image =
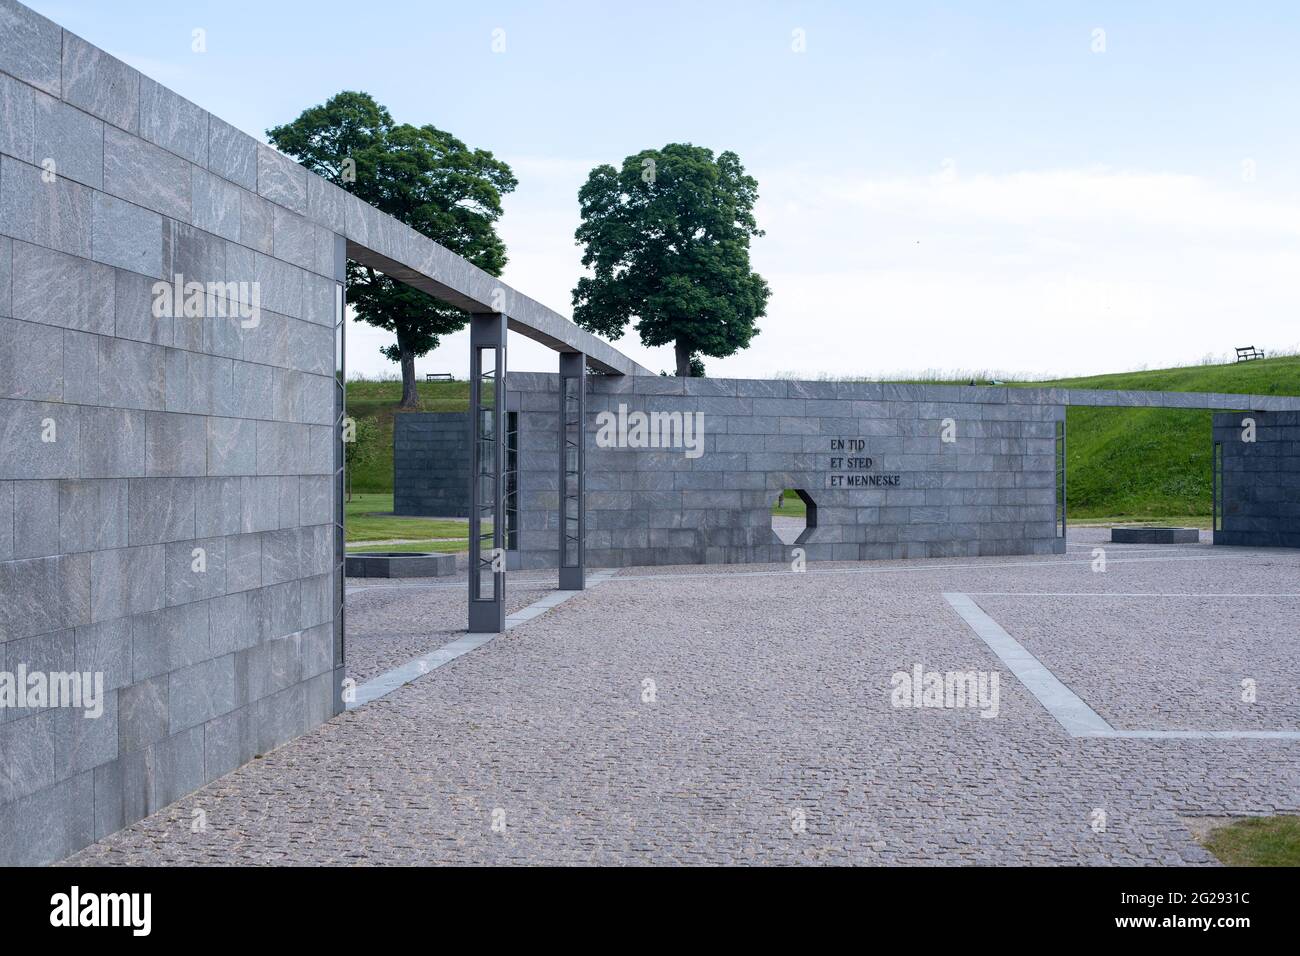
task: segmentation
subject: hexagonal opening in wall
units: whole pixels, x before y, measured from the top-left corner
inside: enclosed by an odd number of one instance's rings
[[[804,489],[784,489],[776,499],[771,510],[771,521],[773,532],[782,543],[788,545],[800,545],[806,543],[811,537],[817,525],[817,507],[815,501]]]

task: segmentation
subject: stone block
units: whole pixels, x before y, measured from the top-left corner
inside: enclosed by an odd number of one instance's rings
[[[11,316],[13,312],[13,241],[6,237],[0,236],[0,316]]]
[[[35,137],[32,162],[43,169],[49,169],[57,175],[97,189],[103,189],[105,127],[102,121],[53,97],[37,94],[34,100],[34,127]]]
[[[5,72],[52,95],[59,96],[62,89],[62,63],[63,31],[60,26],[14,0],[0,0],[0,60]]]
[[[122,619],[77,627],[74,632],[75,658],[74,670],[81,673],[89,672],[102,674],[105,691],[115,690],[128,686],[132,681],[131,664],[131,628],[130,619]]]
[[[60,549],[59,532],[59,482],[52,480],[13,482],[13,556],[18,559],[44,557],[58,554]]]
[[[238,242],[241,236],[241,197],[242,193],[235,185],[197,166],[191,168],[191,178],[192,224],[199,229],[231,241]]]
[[[207,283],[221,281],[227,272],[226,250],[230,243],[201,229],[178,222],[169,223],[171,259],[167,274],[171,276],[182,275],[186,283],[193,282]],[[219,303],[209,295],[206,299],[206,311],[209,316],[215,314]],[[203,317],[188,316],[197,320]]]
[[[300,474],[307,473],[308,446],[310,435],[308,426],[281,422],[263,422],[257,422],[257,474],[262,476]]]
[[[93,773],[88,772],[56,783],[39,792],[28,795],[8,804],[0,804],[0,866],[41,866],[59,860],[94,840],[94,804]],[[0,0],[0,8],[10,6],[10,0]]]
[[[247,707],[214,718],[204,725],[205,779],[212,780],[232,771],[255,757],[256,749]]]
[[[3,155],[0,159],[0,231],[13,238],[84,258],[91,257],[92,189],[68,179],[60,177],[49,183],[42,181],[42,170]]]
[[[98,716],[86,708],[61,708],[54,711],[55,745],[56,758],[54,771],[56,779],[65,779],[116,759],[118,744],[118,692],[105,689],[102,701],[97,702]]]
[[[156,796],[159,805],[164,806],[175,801],[199,788],[204,782],[203,729],[200,725],[173,735],[155,745],[156,776],[155,780]]]
[[[73,629],[68,628],[48,633],[42,633],[11,641],[6,648],[6,666],[12,673],[24,668],[29,673],[38,672],[51,673],[72,672],[75,664],[75,638]],[[18,721],[51,712],[48,707],[11,707],[0,711],[0,721]]]
[[[131,620],[132,664],[132,680],[137,683],[208,659],[213,656],[211,651],[209,605],[203,601],[190,604],[161,608],[137,615]]]
[[[105,406],[146,410],[162,410],[165,406],[165,390],[166,350],[160,346],[106,336],[98,340],[99,352],[98,367],[105,372],[100,379],[100,402]]]
[[[173,345],[173,318],[169,315],[155,316],[155,296],[153,288],[158,279],[121,270],[111,270],[115,276],[115,335],[120,338],[166,346]]]
[[[253,138],[214,116],[210,117],[208,165],[209,170],[229,181],[252,191],[257,190],[258,156],[258,142]]]
[[[165,569],[167,607],[182,605],[226,595],[226,557],[225,538],[212,538],[166,544]]]
[[[208,474],[218,476],[235,476],[250,475],[256,471],[257,459],[257,423],[245,419],[219,418],[207,418],[207,452]]]
[[[0,399],[0,479],[49,478],[76,478],[81,460],[81,425],[84,409],[74,406]]]
[[[200,166],[207,166],[209,143],[209,115],[199,107],[147,77],[142,77],[140,83],[140,135],[146,140]]]
[[[25,399],[40,401],[60,401],[63,397],[63,330],[54,327],[8,319],[0,319],[0,398]]]
[[[146,478],[129,480],[128,505],[128,545],[132,547],[194,539],[196,532],[196,481],[184,478]]]
[[[254,276],[260,287],[262,307],[272,312],[295,318],[303,316],[304,271],[290,264],[258,253],[255,259]],[[287,357],[277,364],[288,365]],[[287,341],[287,325],[285,331]]]
[[[245,533],[250,533],[274,530],[279,528],[279,480],[274,477],[241,477],[241,530]]]
[[[307,188],[308,170],[269,146],[257,143],[257,193],[281,206],[303,215],[307,213]]]
[[[12,301],[14,316],[25,321],[107,335],[112,335],[114,326],[114,274],[112,269],[79,257],[57,253],[40,247],[20,242],[13,245],[13,292]]]
[[[240,479],[235,477],[214,477],[195,481],[196,509],[196,537],[202,538],[238,534],[241,529],[241,498]]]
[[[228,593],[233,593],[250,590],[261,586],[261,540],[259,534],[233,535],[226,539],[226,588]]]
[[[228,654],[223,656],[172,671],[168,676],[168,730],[173,734],[199,725],[235,709],[235,683],[234,654]]]
[[[201,416],[149,411],[146,415],[145,475],[152,477],[202,477],[207,475],[207,420]]]
[[[163,217],[154,212],[104,193],[95,193],[93,221],[93,260],[159,279],[165,278],[164,238],[165,224]]]
[[[250,192],[242,192],[240,196],[240,242],[249,248],[268,255],[273,252],[275,240],[275,212],[277,208],[274,204]]]
[[[155,610],[163,606],[164,551],[161,545],[95,552],[91,557],[91,619],[96,622]]]
[[[139,131],[140,74],[122,62],[67,31],[63,35],[62,64],[63,100],[133,134]]]

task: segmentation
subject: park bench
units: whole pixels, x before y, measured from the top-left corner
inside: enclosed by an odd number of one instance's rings
[[[1265,353],[1253,346],[1236,348],[1237,360],[1239,362],[1262,359],[1265,358]]]
[[[426,382],[443,381],[453,381],[454,379],[452,373],[426,373]]]

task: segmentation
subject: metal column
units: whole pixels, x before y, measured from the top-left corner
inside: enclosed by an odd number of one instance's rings
[[[346,420],[346,370],[345,355],[347,254],[345,237],[334,236],[335,306],[334,326],[335,342],[334,436],[333,447],[333,560],[331,580],[333,623],[332,645],[333,715],[341,714],[346,706],[343,696],[346,660],[346,601],[346,543],[345,520],[346,484],[346,451],[344,443]]]
[[[507,317],[503,314],[475,314],[471,319],[470,403],[470,436],[473,459],[470,497],[469,556],[469,602],[468,629],[470,633],[501,633],[505,628],[506,544],[506,493],[509,477],[506,473],[506,399],[505,392]],[[492,522],[490,528],[485,530],[486,521]]]
[[[559,590],[583,590],[585,586],[585,420],[586,356],[579,352],[561,352],[559,365],[560,401],[560,449],[559,468],[560,514],[559,541],[560,545]]]

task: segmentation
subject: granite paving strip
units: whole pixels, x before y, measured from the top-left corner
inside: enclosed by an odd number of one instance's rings
[[[1055,719],[1073,736],[1086,736],[1113,732],[1113,728],[988,615],[967,594],[945,593],[944,598],[980,638],[991,649]]]
[[[404,579],[400,582],[369,583],[372,579],[348,579],[346,606],[346,648],[347,676],[361,685],[384,673],[451,643],[464,635],[467,617],[467,585],[462,575],[455,579],[437,578]],[[517,572],[511,574],[506,593],[507,613],[518,612],[554,591],[556,580],[555,572]]]

